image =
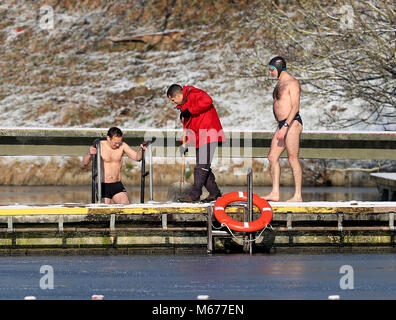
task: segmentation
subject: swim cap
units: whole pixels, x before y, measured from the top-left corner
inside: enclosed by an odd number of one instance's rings
[[[278,77],[277,77],[278,79],[282,71],[286,71],[286,62],[284,58],[280,56],[275,56],[277,57],[272,58],[269,63],[269,66],[274,67],[278,72]]]

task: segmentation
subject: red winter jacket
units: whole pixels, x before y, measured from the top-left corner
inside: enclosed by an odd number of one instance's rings
[[[193,145],[197,148],[208,143],[219,141],[226,141],[218,115],[211,98],[206,92],[192,86],[183,86],[183,101],[185,101],[187,93],[187,101],[181,106],[181,112],[187,109],[191,112],[191,117],[184,120],[184,122],[182,119],[183,127],[187,132],[187,145]]]

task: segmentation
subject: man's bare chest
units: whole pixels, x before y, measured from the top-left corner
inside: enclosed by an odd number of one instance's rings
[[[281,99],[287,96],[288,88],[287,84],[282,84],[278,82],[278,83],[275,87],[273,93],[273,99],[276,101]]]
[[[102,147],[101,154],[101,156],[104,162],[120,162],[122,159],[123,151],[120,149],[116,149],[116,150],[106,147]]]

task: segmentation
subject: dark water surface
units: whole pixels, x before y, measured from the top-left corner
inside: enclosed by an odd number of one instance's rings
[[[144,255],[118,256],[60,256],[0,257],[0,299],[20,299],[32,295],[40,299],[74,299],[89,300],[94,293],[104,295],[105,299],[137,299],[147,300],[158,299],[173,300],[196,299],[198,295],[209,295],[211,299],[253,300],[260,299],[328,299],[328,295],[338,295],[343,299],[396,299],[396,254],[372,254],[293,254],[247,255],[159,255],[152,256]],[[344,265],[352,266],[353,274],[351,283],[354,289],[341,289],[340,284],[345,273],[340,273],[340,269]],[[53,269],[53,289],[40,289],[40,279],[50,274],[46,272],[40,273],[40,268],[46,265]]]
[[[28,205],[38,205],[70,203],[91,203],[91,186],[0,186],[0,205],[11,205],[15,204]],[[303,197],[304,201],[349,201],[353,200],[362,201],[376,201],[378,196],[378,190],[372,187],[364,188],[328,187],[305,187],[303,190]],[[166,202],[168,187],[164,186],[154,186],[154,201],[162,202]],[[126,186],[131,203],[140,203],[140,187]],[[290,187],[283,187],[281,190],[281,201],[285,201],[293,196],[294,189]],[[222,187],[222,192],[225,193],[233,191],[246,191],[246,186],[237,186],[235,187],[229,186],[227,187]],[[254,187],[254,192],[260,196],[269,193],[271,189],[270,187]],[[145,190],[145,200],[149,201],[149,190]],[[203,197],[207,196],[204,192]]]

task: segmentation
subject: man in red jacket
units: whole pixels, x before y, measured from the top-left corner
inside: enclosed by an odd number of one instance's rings
[[[211,164],[216,147],[221,142],[226,140],[223,131],[219,118],[210,96],[204,91],[192,86],[186,86],[182,87],[177,84],[172,84],[167,91],[167,97],[178,106],[175,107],[180,110],[180,118],[187,137],[187,145],[191,146],[195,145],[196,151],[196,165],[194,169],[194,182],[191,193],[179,201],[184,202],[199,202],[203,185],[208,190],[209,196],[202,202],[210,202],[215,200],[221,196],[221,193],[216,182],[211,168]],[[181,149],[182,153],[187,151]]]

